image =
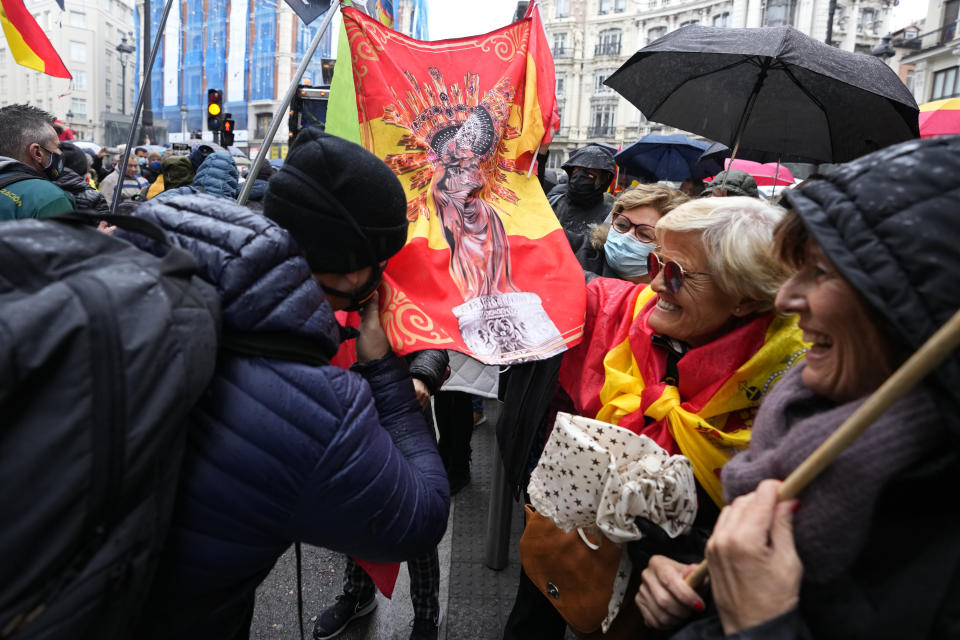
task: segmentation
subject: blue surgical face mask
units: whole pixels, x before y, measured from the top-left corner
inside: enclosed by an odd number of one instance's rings
[[[650,253],[656,248],[655,244],[642,242],[632,233],[621,233],[611,227],[605,241],[604,250],[606,262],[612,267],[614,271],[622,277],[632,277],[647,275],[647,259]]]

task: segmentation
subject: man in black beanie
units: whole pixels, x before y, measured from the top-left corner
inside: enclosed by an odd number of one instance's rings
[[[170,530],[138,631],[146,640],[176,638],[239,640],[249,636],[257,588],[289,546],[298,541],[377,562],[395,562],[435,553],[449,516],[449,484],[416,388],[417,369],[395,355],[380,323],[375,288],[386,260],[404,245],[407,225],[404,194],[398,180],[378,158],[357,146],[308,129],[297,138],[284,167],[271,182],[265,212],[278,223],[225,199],[199,194],[155,198],[138,207],[136,215],[162,227],[173,244],[193,253],[199,275],[215,286],[220,296],[223,332],[216,375],[191,414],[188,440]],[[345,336],[333,313],[364,302],[356,344],[357,361],[348,370],[329,365]],[[157,248],[150,239],[129,237],[149,251]]]
[[[404,246],[407,232],[406,196],[396,176],[380,159],[356,144],[308,127],[299,134],[281,169],[271,177],[264,198],[263,213],[289,232],[300,246],[334,310],[355,311],[374,297],[387,260]],[[349,623],[374,611],[377,605],[375,584],[359,564],[348,556],[344,575],[343,594],[318,617],[313,634],[315,640],[326,640],[340,635]],[[437,548],[407,561],[411,582],[411,598],[415,614],[411,640],[433,640],[437,639],[440,616],[439,597],[439,560]],[[444,380],[448,357],[443,350],[420,351],[410,358],[410,370],[418,398],[425,408]]]
[[[378,158],[358,145],[314,128],[306,128],[299,134],[280,170],[270,179],[269,188],[264,198],[264,214],[289,232],[298,243],[335,310],[356,310],[372,296],[380,282],[386,261],[403,247],[407,237],[406,197],[402,187],[390,168]]]

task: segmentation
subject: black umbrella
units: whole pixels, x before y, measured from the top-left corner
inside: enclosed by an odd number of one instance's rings
[[[919,136],[917,103],[895,73],[878,58],[839,50],[815,40],[790,27],[739,29],[690,26],[674,31],[637,52],[604,82],[637,106],[649,120],[666,124],[733,146],[761,151],[782,152],[826,162],[844,162],[884,146]]]

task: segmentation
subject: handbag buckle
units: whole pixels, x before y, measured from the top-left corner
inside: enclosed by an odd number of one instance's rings
[[[546,594],[555,599],[558,599],[560,595],[558,587],[551,582],[548,582],[546,586]]]

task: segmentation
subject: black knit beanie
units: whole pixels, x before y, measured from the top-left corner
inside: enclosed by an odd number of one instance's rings
[[[299,133],[282,166],[270,180],[264,200],[264,214],[289,232],[300,246],[312,270],[317,273],[348,273],[372,266],[391,257],[403,247],[407,238],[406,196],[398,179],[385,163],[360,146],[310,126]]]

